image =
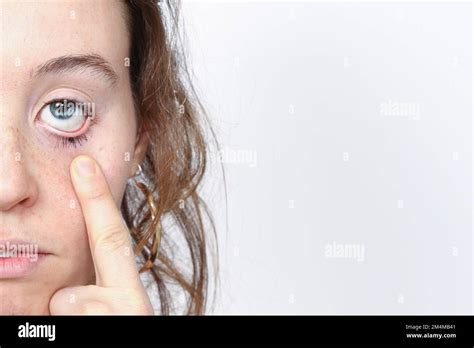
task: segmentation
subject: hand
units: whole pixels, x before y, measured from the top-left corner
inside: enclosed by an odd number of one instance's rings
[[[96,285],[81,286],[59,289],[50,300],[50,314],[55,315],[78,314],[154,314],[151,304],[144,287],[140,280],[133,250],[129,236],[129,232],[114,201],[104,176],[98,164],[90,157],[82,155],[75,158],[71,165],[71,175],[73,184],[81,205],[86,224],[90,247],[94,264],[96,277]]]

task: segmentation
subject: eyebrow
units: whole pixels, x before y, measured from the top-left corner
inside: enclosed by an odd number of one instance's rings
[[[109,62],[98,54],[87,54],[85,55],[67,55],[54,58],[47,61],[34,69],[31,74],[32,78],[36,78],[49,73],[82,72],[88,70],[93,73],[104,79],[112,85],[117,83],[119,78],[117,73],[114,70]]]

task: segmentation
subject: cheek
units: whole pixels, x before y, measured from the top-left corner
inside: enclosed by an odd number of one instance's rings
[[[91,156],[93,156],[100,165],[110,190],[118,208],[119,208],[122,200],[125,189],[129,176],[131,162],[128,158],[131,150],[123,146],[126,144],[117,144],[118,146],[105,149],[103,151]]]
[[[105,126],[100,129],[96,129],[94,136],[89,145],[91,150],[86,154],[94,158],[99,164],[107,181],[109,187],[117,206],[119,208],[130,173],[130,168],[132,163],[135,140],[135,124],[132,122],[116,125],[114,128]]]
[[[42,236],[40,240],[50,248],[52,252],[58,256],[58,262],[51,266],[56,271],[48,273],[42,280],[46,283],[62,284],[64,285],[85,283],[93,274],[93,266],[89,246],[87,233],[81,209],[70,180],[68,164],[56,160],[55,164],[44,163],[37,176],[37,180],[39,188],[39,199],[35,207],[32,211],[31,219],[38,222],[33,226],[41,226],[41,231],[31,231]]]
[[[73,188],[69,173],[69,163],[63,163],[57,160],[55,163],[47,162],[40,168],[38,178],[40,190],[37,205],[43,208],[36,213],[44,224],[57,227],[50,229],[49,238],[53,238],[52,243],[57,242],[61,245],[70,244],[66,242],[79,241],[84,241],[84,234],[79,232],[85,231],[85,225],[82,219],[82,212]]]

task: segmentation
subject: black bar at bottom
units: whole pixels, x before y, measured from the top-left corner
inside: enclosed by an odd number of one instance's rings
[[[147,317],[127,316],[59,316],[49,317],[27,316],[0,316],[0,347],[6,348],[18,345],[94,344],[129,344],[133,346],[144,344],[244,344],[345,344],[402,344],[434,346],[439,344],[472,347],[474,343],[474,327],[473,316],[174,316],[170,317],[156,316]]]

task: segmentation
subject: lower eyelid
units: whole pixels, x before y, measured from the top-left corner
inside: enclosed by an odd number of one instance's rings
[[[75,148],[81,146],[90,139],[91,135],[91,131],[94,125],[98,124],[98,119],[96,115],[95,117],[88,117],[88,119],[81,128],[81,130],[85,128],[87,130],[80,132],[78,131],[70,133],[61,131],[55,130],[51,127],[45,124],[39,123],[39,126],[44,130],[47,137],[55,141],[55,148],[59,147],[59,145],[64,148],[74,147]]]
[[[87,131],[94,122],[93,118],[87,117],[86,121],[84,123],[81,128],[73,132],[61,131],[44,123],[45,122],[38,121],[38,125],[44,128],[49,132],[54,134],[58,136],[71,138],[72,137],[77,137],[87,132]]]

